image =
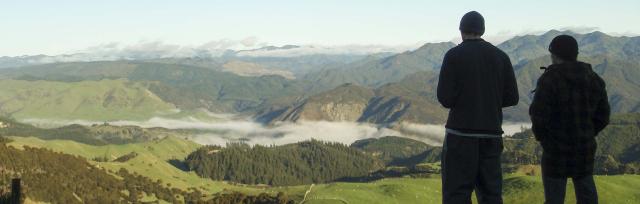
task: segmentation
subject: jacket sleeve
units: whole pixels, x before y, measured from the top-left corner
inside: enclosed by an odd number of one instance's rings
[[[532,130],[535,136],[536,140],[543,141],[545,136],[547,136],[549,132],[547,128],[549,125],[551,117],[553,104],[552,98],[556,95],[553,92],[554,90],[551,83],[551,79],[543,74],[538,80],[536,89],[534,97],[530,107],[529,112],[531,118],[532,126]]]
[[[456,67],[454,66],[454,62],[449,51],[448,51],[443,60],[442,66],[440,70],[439,79],[437,89],[437,97],[439,102],[446,108],[453,108],[456,103],[458,92],[457,88],[458,84],[456,82]]]
[[[608,101],[608,96],[606,90],[606,85],[604,81],[599,77],[598,78],[599,84],[601,85],[600,87],[601,91],[599,91],[600,95],[599,97],[600,99],[598,103],[592,120],[593,122],[596,135],[600,132],[609,124],[610,120],[610,105]]]
[[[510,61],[509,57],[505,55],[506,56],[505,63],[503,72],[504,82],[503,92],[502,107],[506,107],[513,106],[517,105],[519,100],[519,95],[514,70]]]

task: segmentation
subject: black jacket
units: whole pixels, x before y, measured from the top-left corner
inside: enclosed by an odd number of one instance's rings
[[[541,142],[543,149],[542,165],[544,174],[553,177],[577,177],[593,174],[594,157],[597,145],[594,137],[607,126],[609,122],[610,110],[604,81],[592,70],[591,65],[580,62],[568,62],[563,64],[551,65],[547,70],[538,80],[534,98],[529,110],[532,123],[532,129],[537,140]]]
[[[466,133],[497,134],[502,134],[502,108],[517,105],[519,98],[518,91],[513,68],[508,56],[502,50],[481,39],[476,40],[466,40],[446,53],[441,70],[437,90],[437,96],[440,103],[445,107],[450,109],[446,128],[453,129]]]

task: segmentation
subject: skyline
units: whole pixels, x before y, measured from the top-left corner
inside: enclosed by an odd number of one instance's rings
[[[280,46],[288,44],[333,46],[370,45],[405,48],[418,46],[423,43],[451,41],[459,38],[458,23],[464,13],[475,10],[483,14],[486,20],[486,39],[493,42],[499,42],[516,35],[539,33],[554,29],[581,32],[600,31],[613,35],[636,36],[640,33],[640,27],[629,26],[628,22],[640,21],[640,1],[620,0],[603,4],[593,0],[556,2],[547,0],[532,2],[486,1],[481,2],[469,1],[434,3],[419,1],[404,1],[386,4],[382,1],[352,1],[345,3],[338,1],[272,1],[268,2],[250,1],[236,1],[232,3],[217,1],[192,1],[184,2],[162,1],[138,1],[131,3],[119,0],[106,3],[95,1],[75,1],[53,2],[28,0],[17,2],[3,2],[0,8],[0,23],[6,30],[0,34],[0,56],[14,56],[43,54],[48,55],[70,54],[107,46],[134,46],[151,43],[157,46],[191,47],[206,46],[222,48],[244,47],[249,48],[270,45]]]

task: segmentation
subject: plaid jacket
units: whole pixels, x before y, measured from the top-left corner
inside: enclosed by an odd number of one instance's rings
[[[543,148],[542,166],[544,175],[552,177],[578,177],[592,174],[595,154],[597,145],[594,137],[609,124],[610,108],[604,82],[592,69],[591,65],[581,62],[568,62],[563,64],[551,65],[538,80],[534,98],[529,111],[532,123],[532,129],[536,138],[541,144]]]

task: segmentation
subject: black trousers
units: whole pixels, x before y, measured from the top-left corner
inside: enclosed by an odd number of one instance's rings
[[[503,142],[501,137],[491,138],[482,138],[462,136],[447,133],[444,141],[441,165],[442,171],[442,182],[443,204],[471,204],[471,195],[475,188],[477,198],[480,204],[502,204],[502,185],[501,156],[503,148]]]
[[[574,185],[576,200],[578,204],[598,204],[598,199],[597,192],[594,180],[592,175],[576,178],[572,178]],[[545,199],[545,204],[563,204],[565,199],[566,188],[567,180],[569,178],[560,178],[548,177],[543,175],[543,180]]]

